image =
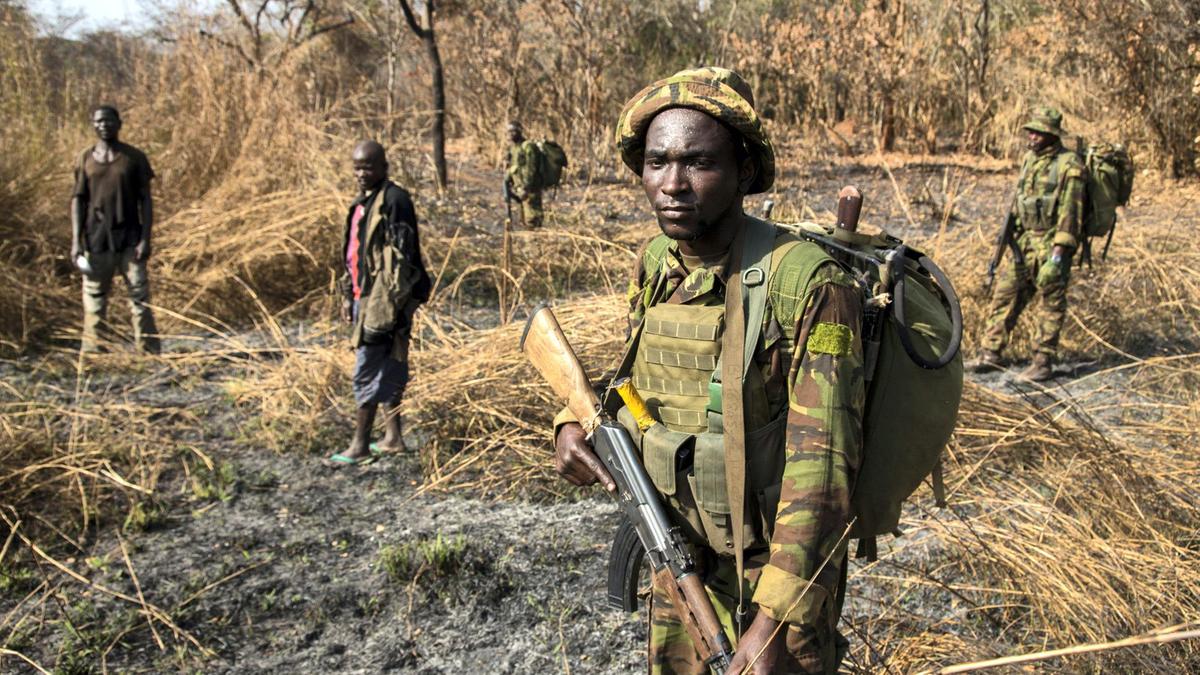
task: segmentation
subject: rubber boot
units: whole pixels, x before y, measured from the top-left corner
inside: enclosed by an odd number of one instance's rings
[[[983,373],[994,372],[1000,370],[1004,367],[1000,353],[994,350],[984,349],[979,357],[967,363],[966,367],[968,371],[975,373]]]
[[[1034,382],[1043,382],[1053,378],[1053,373],[1052,360],[1049,355],[1041,353],[1037,353],[1028,367],[1020,373],[1019,378],[1023,380]]]

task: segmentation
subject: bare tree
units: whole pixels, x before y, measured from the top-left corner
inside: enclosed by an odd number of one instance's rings
[[[234,51],[259,76],[271,76],[275,68],[300,46],[328,32],[339,29],[353,23],[353,16],[334,16],[326,6],[314,0],[226,0],[226,4],[243,30],[241,35],[236,36],[228,32],[201,30],[201,35]]]
[[[424,26],[418,21],[408,0],[398,0],[408,25],[415,35],[421,39],[424,44],[430,64],[432,84],[432,100],[433,126],[432,130],[433,154],[439,189],[445,189],[448,184],[447,166],[445,156],[445,121],[446,115],[444,78],[442,63],[434,29],[435,0],[427,0],[423,2]]]
[[[397,87],[397,74],[404,38],[409,32],[409,28],[399,9],[396,0],[355,0],[349,4],[348,11],[356,18],[358,22],[383,49],[385,62],[385,121],[386,139],[391,140],[395,138],[397,117],[396,109]]]

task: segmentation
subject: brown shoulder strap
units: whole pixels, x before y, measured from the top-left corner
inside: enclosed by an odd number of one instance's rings
[[[744,533],[745,477],[746,471],[742,360],[738,357],[744,353],[746,320],[743,304],[742,257],[746,227],[742,227],[734,241],[729,261],[728,281],[725,298],[725,329],[722,341],[721,377],[723,406],[722,419],[724,430],[725,469],[730,509],[730,525],[732,531],[738,583],[738,604],[734,625],[740,639],[742,625],[741,618],[745,611],[742,580],[744,575]]]

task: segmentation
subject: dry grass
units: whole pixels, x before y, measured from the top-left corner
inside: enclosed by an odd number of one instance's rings
[[[907,532],[878,562],[855,570],[849,624],[856,636],[853,660],[863,668],[907,672],[975,659],[1122,637],[1197,619],[1200,570],[1197,506],[1200,462],[1193,453],[1200,424],[1199,357],[1184,348],[1196,325],[1199,275],[1188,265],[1184,230],[1137,228],[1130,222],[1115,246],[1112,262],[1089,278],[1090,293],[1077,293],[1064,345],[1069,353],[1102,355],[1098,364],[1067,391],[968,389],[947,467],[951,509],[935,510],[924,492],[904,525]],[[5,461],[0,486],[28,527],[62,547],[101,518],[119,519],[151,489],[168,463],[201,466],[208,458],[183,440],[161,444],[164,409],[127,402],[130,393],[167,377],[177,380],[236,361],[240,373],[225,382],[247,442],[281,451],[321,451],[343,430],[350,411],[347,376],[352,358],[332,325],[292,332],[242,287],[243,302],[256,306],[258,330],[239,334],[195,318],[194,330],[217,336],[210,349],[140,363],[120,355],[107,357],[75,393],[50,384],[5,390]],[[441,292],[420,316],[413,356],[414,379],[404,409],[411,426],[422,440],[423,490],[506,498],[573,499],[580,494],[555,478],[549,460],[548,422],[557,405],[516,350],[521,325],[477,328],[471,324],[494,319],[498,234],[430,235],[430,268],[442,274]],[[619,272],[593,272],[577,281],[601,292],[567,299],[549,292],[569,267],[625,268],[645,226],[611,228],[609,240],[552,229],[518,236],[515,276],[528,289],[551,280],[540,292],[558,298],[559,319],[597,381],[621,348],[623,304]],[[1190,642],[1170,646],[1073,655],[1058,665],[1068,670],[1151,670],[1195,668],[1199,657]],[[983,304],[970,282],[986,255],[974,229],[959,227],[943,234],[937,252],[964,288],[971,331],[978,331]],[[179,407],[166,410],[172,439],[203,425],[203,411]],[[61,382],[72,370],[61,356],[42,360],[46,382]],[[70,509],[52,513],[30,508],[53,494]],[[15,564],[31,551],[17,541],[0,563]],[[1023,337],[1014,346],[1018,356],[1029,347]],[[1170,287],[1155,286],[1146,279],[1169,279]],[[119,386],[104,380],[118,373],[125,375]],[[571,215],[589,223],[589,210]],[[133,423],[114,427],[114,415]]]
[[[968,386],[947,469],[951,508],[937,511],[923,492],[905,523],[907,532],[880,561],[854,572],[850,626],[857,637],[853,660],[864,669],[906,672],[958,662],[1088,642],[1103,642],[1197,619],[1200,607],[1199,459],[1193,453],[1200,430],[1199,355],[1193,353],[1200,279],[1187,254],[1187,233],[1167,226],[1141,228],[1136,221],[1124,224],[1109,262],[1078,281],[1064,343],[1067,354],[1100,359],[1067,390]],[[404,410],[422,435],[423,489],[507,498],[571,498],[578,493],[554,477],[550,462],[549,419],[558,406],[516,350],[521,325],[473,330],[449,318],[440,303],[421,317],[423,337],[412,354],[416,375]],[[283,427],[308,425],[324,406],[339,407],[350,356],[339,348],[327,348],[263,365],[262,378],[244,387]],[[555,308],[565,330],[598,381],[621,349],[624,301],[618,292],[569,299]],[[1187,669],[1200,663],[1195,645],[1185,642],[1173,646],[1072,655],[1058,665],[1070,671]],[[963,286],[971,336],[980,329],[985,304],[973,284],[987,252],[971,228],[956,228],[929,244]],[[1027,334],[1013,345],[1016,357],[1028,353]]]
[[[163,498],[163,476],[182,472],[189,499],[220,499],[221,465],[203,443],[214,425],[238,426],[242,444],[283,452],[324,452],[347,428],[351,355],[332,323],[332,282],[350,176],[344,161],[355,139],[377,129],[380,116],[353,40],[313,43],[265,80],[245,71],[230,53],[202,39],[182,17],[172,57],[130,59],[124,89],[104,80],[92,95],[120,95],[130,141],[148,148],[162,179],[154,286],[163,330],[178,334],[179,351],[152,360],[109,354],[82,371],[71,353],[52,350],[0,365],[0,581],[20,590],[14,609],[0,619],[0,642],[15,651],[45,628],[54,602],[99,592],[67,557],[85,554],[107,528],[145,521]],[[1188,223],[1197,217],[1195,188],[1140,175],[1130,219],[1120,226],[1109,264],[1078,274],[1063,349],[1069,360],[1093,360],[1068,391],[968,388],[947,468],[952,508],[936,511],[922,492],[906,523],[908,534],[877,562],[855,571],[850,627],[856,635],[853,661],[866,671],[907,672],[1002,654],[1114,639],[1200,619],[1200,461],[1195,454],[1200,426],[1200,276]],[[552,475],[548,424],[557,405],[516,350],[521,325],[494,326],[499,285],[510,282],[511,312],[540,300],[556,300],[559,320],[597,381],[621,347],[625,275],[648,228],[628,223],[624,188],[593,184],[561,200],[548,230],[515,233],[512,268],[501,268],[497,176],[471,166],[489,161],[462,152],[452,166],[455,194],[433,194],[420,126],[415,120],[389,142],[393,173],[416,192],[426,262],[438,280],[438,294],[420,316],[406,414],[422,443],[423,490],[503,498],[562,499],[581,495]],[[49,99],[38,54],[7,7],[0,9],[0,55],[13,66],[0,73],[0,108],[11,122],[0,134],[10,152],[0,158],[0,350],[9,355],[70,338],[77,318],[76,280],[64,259],[69,159],[88,141],[82,121],[88,97]],[[605,111],[643,76],[630,69],[601,87],[603,50],[622,46],[581,26],[562,45],[598,76],[555,81],[519,107],[545,112],[547,127],[578,134],[586,175],[611,169]],[[978,197],[970,182],[948,169],[942,182],[917,195],[894,188],[910,219],[919,200],[932,204],[943,227],[924,244],[959,282],[972,345],[988,303],[977,284],[994,226],[955,221],[955,205]],[[1072,656],[1051,666],[1067,671],[1183,671],[1200,669],[1196,645],[1188,644]],[[1014,60],[1001,75],[1017,92],[973,133],[977,144],[999,151],[1036,88],[1025,81],[1034,70]],[[486,87],[463,105],[481,114],[460,122],[463,144],[500,155],[487,120],[504,116]],[[945,104],[940,117],[918,105],[897,128],[918,146],[927,126],[990,111],[989,99]],[[175,608],[149,607],[137,593],[118,599],[143,613],[146,640],[195,645],[170,618]],[[899,172],[902,163],[936,161],[960,171],[996,171],[996,159],[890,155],[839,161]],[[478,52],[451,91],[496,74],[505,52],[476,34],[461,47]],[[1148,136],[1136,111],[1110,100],[1104,107],[1118,127],[1087,119],[1080,130]],[[782,110],[795,87],[776,56],[755,62]],[[780,120],[772,129],[816,158],[829,153],[825,143]],[[1066,81],[1047,92],[1071,112],[1090,107]],[[523,11],[546,13],[548,26],[572,20],[546,1]],[[586,100],[586,129],[572,129],[575,99]],[[927,62],[900,81],[923,92]],[[1029,334],[1019,331],[1011,352],[1018,359],[1029,355]],[[167,383],[183,398],[152,399],[142,394]],[[878,101],[854,99],[865,128]],[[807,206],[782,205],[777,213],[813,217]],[[623,2],[588,10],[622,16]],[[199,384],[208,377],[223,378],[216,393]],[[665,71],[683,51],[653,62]],[[814,99],[830,94],[827,82],[814,84]],[[1029,36],[1014,33],[1003,42],[1005,50]],[[448,26],[474,26],[466,14]]]

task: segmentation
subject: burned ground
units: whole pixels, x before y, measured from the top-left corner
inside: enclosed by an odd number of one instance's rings
[[[55,535],[41,512],[5,514],[6,555],[0,557],[0,667],[6,672],[36,672],[13,652],[59,672],[529,672],[636,672],[644,661],[643,619],[605,607],[604,566],[617,512],[603,496],[565,487],[552,477],[546,422],[553,408],[516,353],[517,326],[498,327],[492,272],[502,220],[490,187],[499,177],[482,171],[465,175],[462,197],[416,202],[423,219],[427,263],[441,275],[440,294],[424,316],[416,349],[408,440],[415,450],[361,469],[330,470],[319,463],[349,436],[348,353],[336,325],[284,315],[257,318],[258,329],[179,331],[162,358],[140,360],[122,353],[99,357],[81,372],[67,350],[5,362],[1,398],[17,440],[49,439],[56,451],[4,485],[50,501],[63,485],[87,493],[85,522]],[[1155,198],[1136,200],[1120,226],[1110,265],[1077,277],[1060,378],[1047,388],[1016,384],[1009,373],[970,379],[958,434],[947,455],[950,508],[937,510],[925,488],[906,507],[902,538],[882,542],[879,563],[853,563],[844,628],[855,645],[846,669],[903,672],[983,657],[1118,637],[1195,619],[1197,577],[1195,419],[1194,304],[1165,319],[1128,283],[1142,255],[1172,251],[1172,223],[1199,217],[1200,204]],[[864,220],[917,242],[952,271],[976,330],[984,300],[978,277],[1013,179],[1011,167],[970,160],[876,159],[812,164],[784,174],[774,198],[777,217],[828,220],[840,185],[855,182],[867,196]],[[554,299],[593,371],[620,339],[620,293],[638,243],[654,232],[635,185],[612,182],[560,189],[548,231],[515,235],[516,271],[532,300]],[[1065,670],[1196,667],[1198,656],[1187,646],[1065,662]],[[91,474],[57,475],[50,467],[78,455]],[[1105,316],[1120,306],[1142,321]],[[1025,338],[1018,338],[1013,357],[1027,357]],[[23,543],[25,535],[43,542],[37,553]]]

